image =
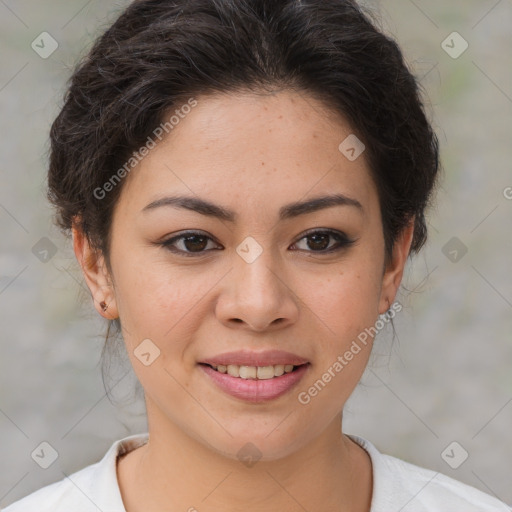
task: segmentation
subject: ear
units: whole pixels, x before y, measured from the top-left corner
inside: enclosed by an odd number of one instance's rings
[[[391,259],[384,270],[382,281],[381,293],[379,305],[379,314],[385,313],[391,306],[395,299],[399,287],[402,280],[404,270],[407,260],[414,233],[415,218],[413,216],[408,225],[403,230],[395,242]]]
[[[94,305],[99,314],[107,319],[114,319],[119,317],[112,283],[105,262],[103,255],[92,249],[87,239],[82,230],[73,224],[72,231],[74,252],[78,262],[80,264],[84,277],[93,299]],[[105,312],[101,305],[103,301],[109,306]]]

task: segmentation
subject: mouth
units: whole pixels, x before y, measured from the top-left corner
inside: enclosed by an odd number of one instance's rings
[[[292,373],[296,371],[301,367],[310,364],[308,363],[297,365],[288,364],[284,365],[254,366],[238,365],[231,364],[229,365],[219,365],[204,363],[199,363],[200,365],[207,366],[219,373],[228,375],[232,377],[247,380],[268,380],[278,378],[286,374]]]
[[[271,401],[290,393],[308,373],[311,364],[307,362],[302,364],[294,365],[253,366],[237,365],[224,365],[209,363],[197,363],[199,367],[207,378],[209,384],[213,384],[215,388],[238,400],[251,403],[261,403]]]

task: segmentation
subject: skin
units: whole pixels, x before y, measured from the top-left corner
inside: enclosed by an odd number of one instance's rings
[[[385,265],[384,240],[377,191],[363,155],[351,162],[337,148],[352,131],[348,123],[306,93],[281,91],[265,95],[245,93],[196,97],[198,104],[127,176],[113,216],[111,252],[112,275],[108,273],[103,256],[93,251],[80,231],[73,229],[74,248],[99,314],[110,319],[120,317],[128,355],[145,392],[150,442],[118,460],[118,480],[127,511],[168,510],[228,511],[337,511],[369,512],[372,493],[372,467],[368,454],[341,432],[343,408],[367,365],[372,340],[305,406],[296,397],[315,383],[367,326],[371,327],[393,302],[403,274],[413,234],[412,221],[395,243],[392,259]],[[197,364],[206,357],[243,348],[259,351],[277,348],[303,356],[312,364],[297,387],[277,399],[257,405],[229,396],[212,384]],[[167,206],[142,213],[142,208],[159,197],[173,194],[197,196],[235,211],[239,217],[234,224],[187,210]],[[278,208],[289,203],[337,192],[358,200],[363,208],[335,206],[280,222]],[[202,250],[199,256],[180,256],[155,243],[187,230],[197,230],[210,237],[207,245],[174,243],[182,251]],[[356,242],[324,256],[321,250],[338,245],[335,237],[317,245],[303,234],[312,227],[340,231]],[[149,367],[140,363],[133,350],[148,337],[162,351]],[[264,250],[256,260],[248,264],[235,250],[250,235]],[[256,445],[263,456],[253,467],[244,466],[236,454],[248,441]],[[98,305],[104,299],[110,305],[106,313]]]

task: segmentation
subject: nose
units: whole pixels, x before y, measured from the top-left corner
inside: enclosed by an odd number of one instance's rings
[[[288,273],[283,269],[282,263],[272,256],[272,250],[265,250],[252,262],[245,261],[241,256],[235,255],[233,267],[228,276],[216,305],[216,315],[221,322],[232,328],[238,326],[253,331],[261,332],[285,327],[297,321],[299,310],[298,305],[299,299]]]

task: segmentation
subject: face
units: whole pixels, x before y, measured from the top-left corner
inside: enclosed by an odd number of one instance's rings
[[[110,306],[106,318],[120,317],[128,353],[145,393],[150,428],[161,431],[172,426],[219,453],[235,459],[240,448],[251,441],[267,459],[285,457],[319,437],[339,415],[365,369],[371,349],[372,336],[361,336],[394,301],[410,244],[411,229],[397,242],[393,260],[384,269],[384,240],[377,191],[363,155],[351,162],[338,148],[353,131],[343,119],[328,114],[323,105],[305,94],[281,92],[265,96],[248,94],[196,97],[197,104],[127,177],[113,216],[111,247],[112,288],[108,288],[102,264],[87,269],[86,278],[97,303],[106,299]],[[271,366],[288,362],[299,368],[272,379],[246,379],[231,377],[202,363],[255,361],[254,366]],[[184,206],[164,200],[172,196],[206,201],[216,208]],[[321,201],[302,207],[297,204],[337,195],[338,201]],[[227,360],[225,353],[245,350],[240,359]],[[86,248],[75,232],[77,257]],[[275,355],[265,360],[269,350],[289,352]],[[268,377],[268,368],[258,375]]]

